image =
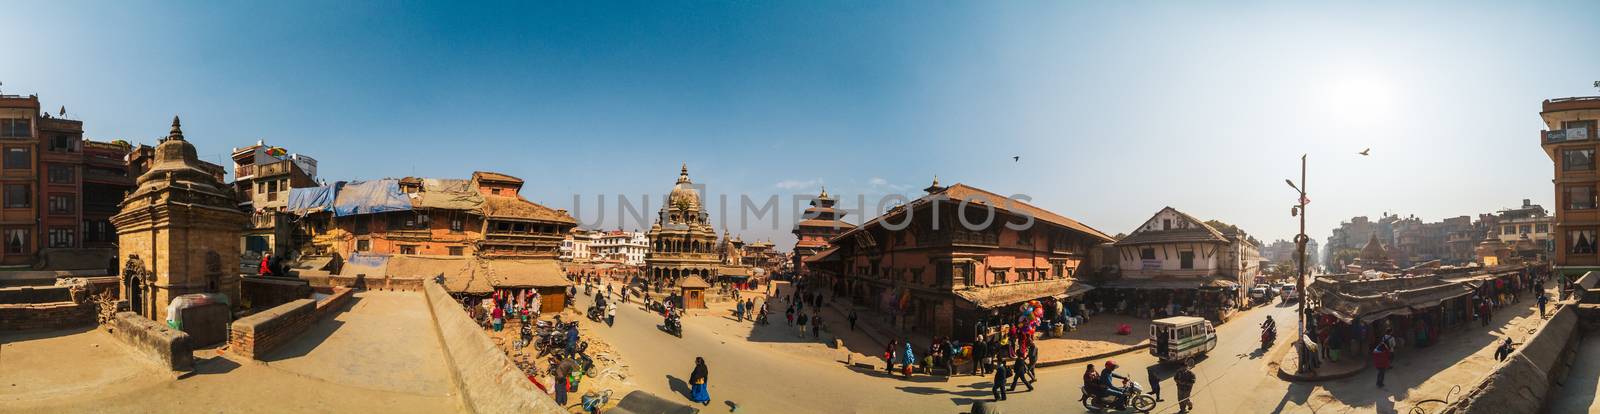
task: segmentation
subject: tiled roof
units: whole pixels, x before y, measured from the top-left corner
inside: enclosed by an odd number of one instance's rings
[[[551,221],[576,224],[576,219],[565,213],[517,197],[499,196],[484,196],[483,210],[486,216],[496,218],[504,218],[534,220]]]
[[[1197,226],[1193,228],[1147,231],[1142,229],[1116,242],[1117,245],[1127,245],[1182,242],[1208,242],[1227,243],[1229,239],[1220,232],[1203,221],[1171,207],[1166,207],[1152,216],[1152,218],[1169,210]]]
[[[998,212],[1015,214],[1024,213],[1038,220],[1081,232],[1100,239],[1104,242],[1112,242],[1112,238],[1104,233],[1077,221],[1019,200],[1013,200],[1007,197],[961,183],[959,183],[921,197],[905,205],[866,222],[856,229],[842,233],[834,238],[836,240],[847,235],[868,227],[891,216],[898,217],[897,212],[909,206],[914,207],[928,202],[941,194],[950,201],[959,202],[970,199],[972,204],[977,205],[990,206]]]
[[[843,221],[835,220],[809,219],[798,221],[797,226],[821,227],[842,229],[846,230],[855,228],[855,225]]]
[[[554,260],[546,259],[484,259],[482,264],[487,273],[489,281],[494,287],[547,287],[568,286],[572,285],[572,281],[568,279],[558,263]]]
[[[473,178],[481,181],[491,181],[510,182],[520,184],[524,182],[522,179],[505,174],[495,172],[481,171],[475,171],[473,174]]]
[[[680,283],[680,288],[709,288],[711,285],[699,276],[692,275],[683,279]]]

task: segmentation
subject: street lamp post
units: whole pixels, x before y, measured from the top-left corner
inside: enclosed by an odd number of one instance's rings
[[[1306,304],[1309,296],[1305,286],[1306,258],[1306,248],[1309,237],[1305,234],[1306,210],[1306,205],[1309,201],[1306,196],[1306,154],[1301,157],[1302,165],[1300,182],[1298,186],[1291,180],[1286,180],[1289,186],[1299,193],[1297,205],[1292,211],[1292,215],[1300,217],[1300,229],[1295,238],[1297,249],[1296,259],[1297,267],[1296,291],[1300,297],[1297,313],[1297,335],[1294,340],[1298,342],[1305,336]],[[1296,368],[1297,372],[1303,371],[1304,364],[1300,363]],[[1303,352],[1298,355],[1304,356]],[[1305,346],[1301,344],[1297,346]]]

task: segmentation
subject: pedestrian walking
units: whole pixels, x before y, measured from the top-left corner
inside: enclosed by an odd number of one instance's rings
[[[1026,373],[1028,376],[1030,383],[1037,381],[1036,373],[1035,369],[1038,361],[1038,351],[1037,345],[1030,341],[1027,350],[1027,360],[1028,360]]]
[[[1545,317],[1546,313],[1546,308],[1548,300],[1548,296],[1544,292],[1540,292],[1537,297],[1537,303],[1539,307],[1541,318]]]
[[[955,377],[955,356],[962,352],[962,348],[955,347],[955,339],[944,339],[944,376],[949,377]]]
[[[807,330],[808,316],[802,312],[797,317],[797,324],[798,328],[797,337],[803,338]]]
[[[616,314],[616,310],[617,306],[608,306],[606,313],[606,322],[609,327],[614,326],[614,322]]]
[[[1011,375],[1009,370],[1002,359],[1000,364],[996,368],[992,385],[991,390],[995,401],[1001,401],[1005,400],[1007,391],[1004,385]]]
[[[785,312],[786,322],[786,326],[793,326],[794,322],[794,308],[791,304],[791,306],[787,307]]]
[[[710,399],[708,391],[708,370],[703,358],[697,357],[695,361],[696,365],[692,372],[690,377],[691,393],[690,398],[692,402],[697,402],[703,405],[709,405]]]
[[[815,315],[811,321],[813,339],[820,339],[820,330],[823,324],[823,317],[820,315]]]
[[[1193,406],[1191,399],[1192,388],[1196,382],[1196,377],[1191,370],[1189,365],[1186,361],[1178,370],[1174,377],[1174,381],[1177,386],[1177,396],[1179,399],[1179,413],[1187,413]]]
[[[1151,395],[1156,398],[1157,403],[1164,400],[1161,397],[1160,379],[1157,369],[1158,365],[1149,365],[1147,368],[1147,377],[1151,387]]]
[[[1483,328],[1489,326],[1491,306],[1489,302],[1490,301],[1486,299],[1480,303],[1479,308],[1479,314]]]
[[[1008,391],[1015,391],[1016,388],[1019,381],[1027,387],[1029,392],[1034,391],[1033,381],[1026,378],[1025,374],[1028,369],[1027,363],[1025,358],[1017,358],[1014,363],[1011,370],[1013,374],[1011,382]]]
[[[1377,387],[1384,387],[1384,380],[1386,372],[1391,368],[1391,362],[1393,350],[1393,341],[1387,329],[1384,335],[1372,352],[1374,366],[1378,372],[1377,377]]]
[[[856,331],[856,326],[858,318],[856,311],[852,308],[848,316],[849,327],[852,332]]]
[[[745,307],[744,302],[741,301],[737,302],[734,312],[736,319],[740,322],[744,322],[744,313]]]
[[[916,361],[912,346],[912,341],[908,338],[906,338],[903,346],[901,358],[902,366],[901,370],[905,377],[907,378],[911,377],[913,366]]]
[[[894,366],[895,354],[897,350],[898,340],[892,339],[886,348],[883,356],[886,362],[886,371],[892,375],[894,371]]]

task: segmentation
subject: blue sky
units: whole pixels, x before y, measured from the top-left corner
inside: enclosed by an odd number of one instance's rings
[[[152,142],[179,113],[188,136],[209,161],[223,162],[229,149],[261,139],[320,159],[320,176],[333,180],[407,176],[466,177],[473,170],[495,170],[526,178],[526,198],[571,209],[575,193],[587,201],[580,220],[594,222],[593,197],[665,193],[683,162],[711,194],[765,196],[815,193],[821,184],[837,195],[916,193],[934,176],[1007,194],[1027,193],[1037,204],[1112,234],[1129,231],[1164,206],[1240,225],[1261,239],[1288,238],[1298,223],[1287,214],[1294,197],[1282,180],[1297,174],[1299,154],[1310,154],[1311,234],[1322,240],[1341,219],[1393,211],[1432,220],[1511,207],[1527,197],[1550,207],[1552,166],[1537,144],[1539,102],[1545,98],[1594,95],[1600,58],[1586,42],[1600,38],[1600,2],[1358,4],[1114,2],[589,2],[474,4],[398,2],[33,2],[8,5],[0,72],[4,94],[39,94],[48,109],[64,105],[93,138]],[[772,238],[785,248],[792,242],[786,221],[739,229],[746,240]],[[616,211],[606,211],[605,227],[615,226]]]

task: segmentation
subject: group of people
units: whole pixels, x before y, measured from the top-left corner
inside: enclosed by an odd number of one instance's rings
[[[823,328],[824,319],[822,315],[823,295],[817,292],[811,292],[802,285],[797,287],[787,295],[781,295],[781,299],[787,303],[785,313],[786,326],[797,327],[797,337],[803,338],[809,332],[813,339],[819,339]],[[765,304],[761,313],[765,314]]]
[[[507,320],[514,319],[526,325],[531,320],[537,320],[541,313],[541,298],[538,291],[531,289],[521,290],[497,290],[487,299],[473,305],[470,298],[465,303],[470,315],[496,332],[502,331]]]

